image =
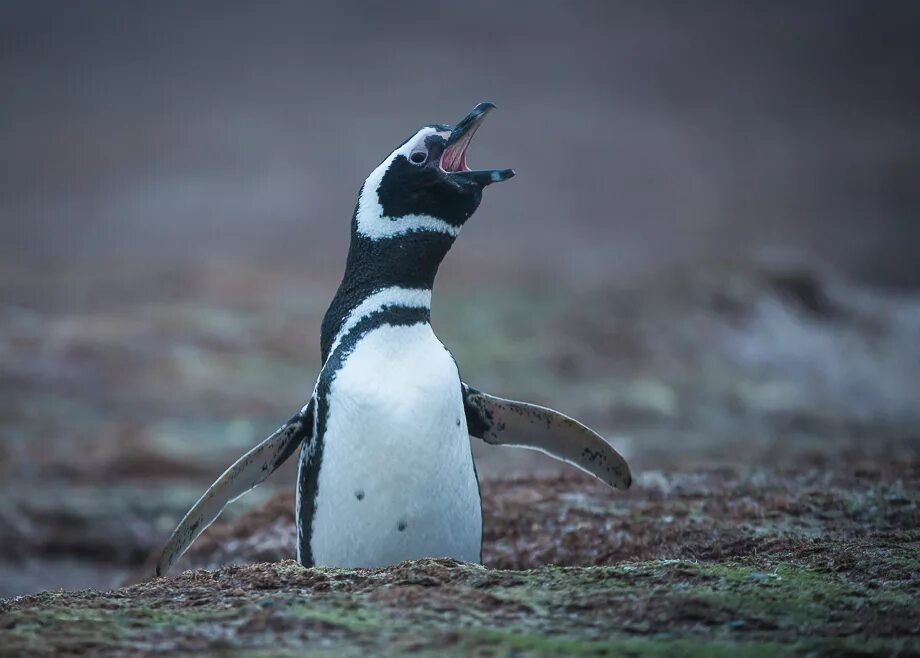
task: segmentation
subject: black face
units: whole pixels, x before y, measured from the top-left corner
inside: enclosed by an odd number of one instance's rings
[[[481,201],[483,188],[492,183],[506,180],[514,175],[514,170],[470,170],[466,161],[466,152],[473,136],[487,114],[494,106],[490,103],[481,103],[456,126],[433,125],[420,130],[396,150],[380,167],[385,169],[376,192],[383,217],[393,221],[412,216],[432,218],[446,222],[452,226],[459,227],[472,215]],[[378,174],[379,168],[369,177],[369,182]]]
[[[416,145],[409,153],[397,155],[385,173],[378,189],[378,199],[386,218],[403,218],[409,215],[422,215],[444,220],[450,224],[459,227],[471,216],[481,202],[483,185],[476,181],[466,177],[452,175],[441,168],[441,159],[448,141],[442,134],[432,134],[424,138],[424,143]],[[444,132],[450,130],[445,126],[431,126]]]

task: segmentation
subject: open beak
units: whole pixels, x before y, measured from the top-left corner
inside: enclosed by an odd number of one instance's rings
[[[453,128],[441,157],[440,164],[442,171],[455,177],[465,179],[483,186],[509,179],[515,175],[514,169],[490,170],[472,170],[467,166],[466,152],[472,139],[488,112],[496,107],[491,102],[484,102],[479,104],[463,119]]]

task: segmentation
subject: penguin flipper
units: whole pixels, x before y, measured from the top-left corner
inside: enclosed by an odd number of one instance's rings
[[[617,488],[628,489],[632,479],[628,464],[622,456],[598,434],[579,422],[557,411],[542,406],[499,398],[481,392],[463,383],[462,388],[463,399],[469,434],[491,444],[523,447],[538,450],[580,469]]]
[[[226,505],[258,485],[280,466],[313,431],[313,414],[314,404],[312,398],[310,403],[270,436],[242,456],[217,479],[186,514],[172,534],[162,552],[156,567],[156,576],[165,575],[171,567],[191,545],[200,534],[216,520]]]

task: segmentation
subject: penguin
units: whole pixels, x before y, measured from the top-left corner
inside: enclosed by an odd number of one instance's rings
[[[489,395],[463,382],[451,353],[439,340],[430,326],[431,293],[438,268],[463,226],[479,206],[485,187],[514,177],[512,169],[470,169],[466,156],[471,140],[494,105],[484,101],[454,126],[435,124],[417,130],[377,166],[361,186],[351,223],[351,239],[343,278],[324,317],[321,334],[322,367],[309,402],[274,433],[228,468],[185,515],[164,547],[155,571],[164,575],[225,506],[262,482],[299,449],[296,498],[297,560],[305,566],[353,568],[385,566],[412,559],[441,556],[474,563],[482,562],[482,516],[479,483],[471,451],[471,435],[493,445],[510,445],[536,449],[576,467],[617,488],[627,489],[632,478],[625,459],[600,435],[574,419],[552,409]]]

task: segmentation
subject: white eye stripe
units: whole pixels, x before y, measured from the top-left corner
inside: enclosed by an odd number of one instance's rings
[[[414,151],[427,151],[426,142],[428,137],[437,133],[436,129],[430,127],[426,127],[419,130],[413,137],[408,140],[398,149],[391,154],[387,161],[398,155],[403,155],[407,157]]]

